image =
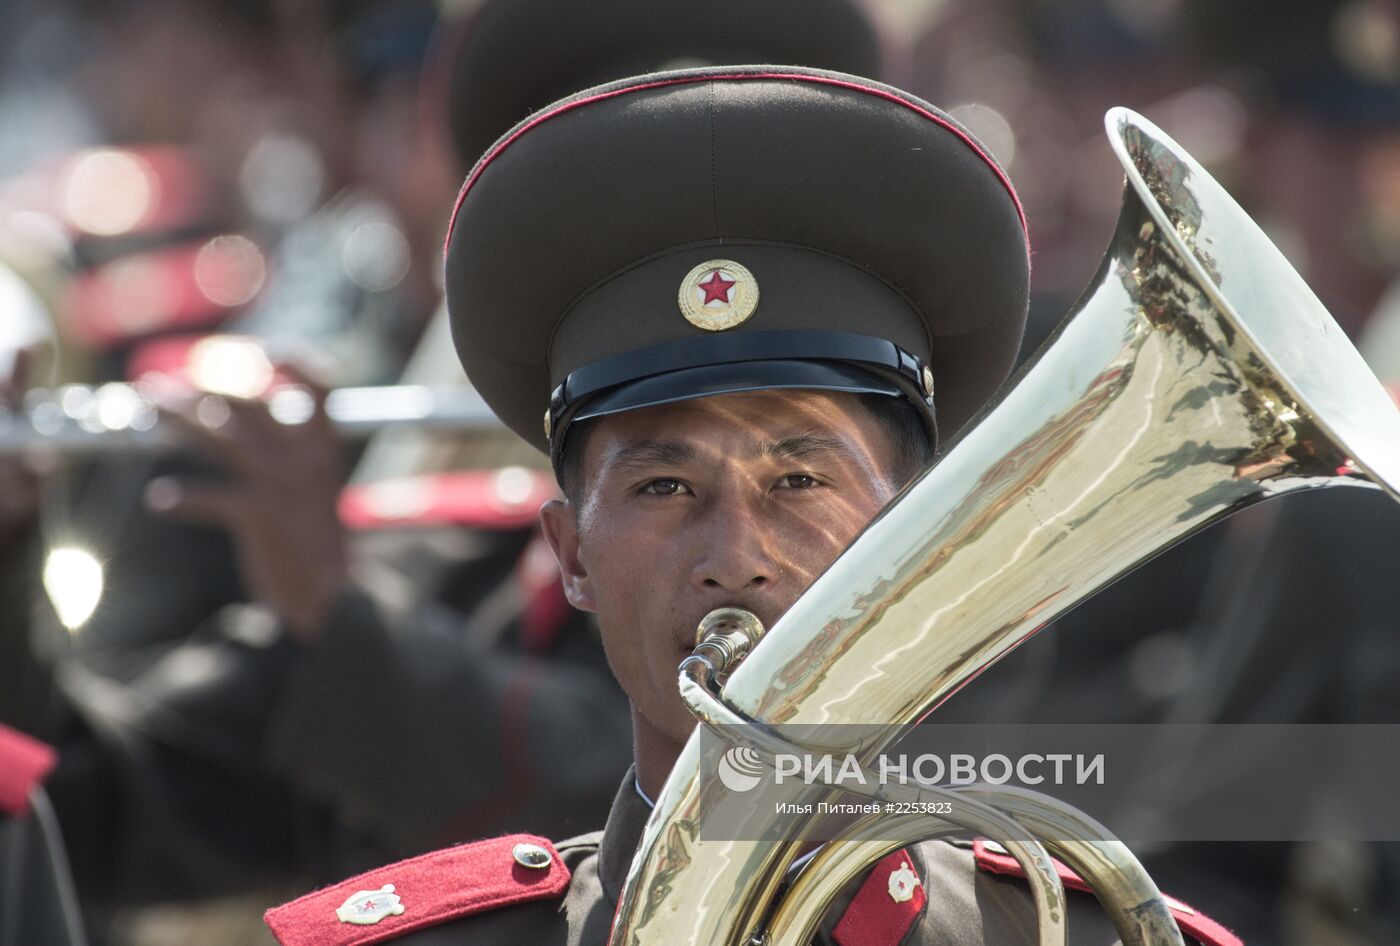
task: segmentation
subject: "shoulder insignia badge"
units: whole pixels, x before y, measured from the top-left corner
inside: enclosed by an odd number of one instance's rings
[[[1230,930],[1191,907],[1163,893],[1163,898],[1182,932],[1206,946],[1244,946],[1243,941]],[[1024,878],[1024,872],[1018,862],[994,842],[979,838],[973,845],[974,858],[978,869],[991,873]],[[1089,892],[1090,886],[1067,866],[1055,860],[1056,869],[1064,888]]]
[[[391,915],[402,915],[405,911],[402,901],[395,893],[395,885],[386,884],[376,891],[360,891],[350,896],[335,912],[341,922],[359,925],[372,925]]]
[[[44,778],[56,763],[56,754],[51,747],[22,733],[0,724],[0,814],[18,818],[28,813],[30,793]]]
[[[888,892],[891,899],[897,903],[903,903],[911,900],[914,896],[916,888],[921,885],[921,880],[909,866],[908,861],[903,861],[899,869],[890,873],[888,880]]]
[[[530,835],[512,835],[449,848],[383,867],[309,894],[264,913],[266,923],[282,946],[366,946],[416,930],[505,906],[559,897],[567,889],[571,874],[549,841]]]
[[[926,904],[926,897],[921,879],[912,867],[913,860],[905,850],[899,850],[879,861],[869,873],[833,931],[833,939],[841,946],[893,946],[901,941]]]

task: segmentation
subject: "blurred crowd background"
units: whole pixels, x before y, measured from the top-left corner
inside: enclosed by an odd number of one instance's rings
[[[316,481],[281,490],[258,515],[229,503],[160,516],[191,497],[178,486],[248,459],[206,455],[0,458],[0,721],[55,745],[59,761],[49,781],[91,940],[99,944],[263,942],[262,907],[385,858],[505,829],[572,834],[598,826],[630,752],[624,712],[585,621],[564,614],[532,516],[552,485],[543,460],[501,433],[399,434],[343,445],[312,423],[260,472]],[[177,392],[191,387],[252,396],[276,381],[331,387],[461,381],[440,322],[440,247],[455,195],[474,154],[454,124],[460,57],[497,0],[5,0],[0,20],[0,391],[17,410],[33,388],[126,381],[160,384],[177,415],[203,409]],[[1400,3],[1380,0],[869,0],[884,79],[942,106],[977,135],[1008,171],[1025,204],[1035,258],[1028,355],[1071,307],[1102,259],[1122,198],[1122,178],[1102,132],[1107,107],[1129,105],[1162,127],[1218,177],[1284,252],[1388,384],[1400,380]],[[1348,490],[1264,506],[1173,550],[1034,640],[946,707],[950,717],[1063,721],[1398,722],[1400,517],[1383,496]],[[1190,845],[1148,854],[1163,887],[1239,929],[1247,942],[1400,944],[1400,859],[1393,844]],[[343,559],[364,600],[305,603],[258,571],[270,548],[291,559],[263,572]],[[72,390],[56,408],[97,428],[136,409],[100,387]],[[280,501],[325,542],[273,535]],[[405,681],[392,704],[374,705],[375,675],[388,666]],[[413,769],[469,744],[453,778]],[[513,55],[498,79],[512,83],[552,65]],[[553,713],[593,726],[589,740],[551,736]],[[580,800],[569,808],[516,769],[542,772]],[[710,21],[690,3],[695,31],[743,32],[743,17]],[[314,629],[338,621],[372,628],[356,639]],[[440,694],[474,687],[486,704],[454,704]],[[367,720],[335,735],[331,724],[353,706]],[[330,494],[338,526],[306,512]],[[553,709],[537,710],[532,693],[566,694]],[[338,680],[366,697],[327,695]]]

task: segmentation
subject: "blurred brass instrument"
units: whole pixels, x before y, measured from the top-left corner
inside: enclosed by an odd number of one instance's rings
[[[182,446],[177,430],[167,421],[163,421],[153,400],[137,385],[114,383],[98,386],[74,384],[28,392],[21,410],[10,412],[0,406],[0,457],[38,453],[68,457],[171,451]],[[499,420],[475,391],[463,385],[403,385],[337,388],[327,394],[325,410],[340,434],[348,439],[363,438],[381,430],[405,427],[428,430],[468,432],[502,429]],[[304,422],[312,415],[313,400],[307,391],[294,385],[269,395],[267,404],[273,417],[289,426]]]
[[[702,751],[701,730],[742,724],[753,752],[767,757],[788,747],[774,726],[830,723],[800,749],[813,756],[853,754],[868,768],[900,731],[1048,622],[1164,548],[1246,506],[1291,491],[1341,484],[1378,485],[1400,499],[1400,413],[1321,304],[1254,223],[1207,173],[1156,127],[1131,111],[1115,108],[1105,118],[1111,146],[1126,171],[1125,202],[1105,260],[1080,302],[1033,361],[945,455],[897,498],[752,649],[756,621],[722,614],[699,632],[706,641],[681,667],[681,693],[703,724],[687,743],[657,802],[620,898],[612,944],[806,944],[834,896],[879,858],[919,838],[969,830],[997,839],[1026,866],[1039,909],[1041,944],[1064,942],[1063,892],[1044,856],[1051,852],[1086,878],[1127,945],[1181,943],[1180,933],[1155,886],[1131,853],[1095,822],[1046,796],[1009,788],[937,789],[912,784],[880,786],[866,794],[890,800],[954,799],[947,818],[869,816],[823,847],[779,898],[779,883],[810,837],[816,815],[776,821],[774,802],[818,803],[840,793],[830,786],[776,787],[770,778],[737,797],[716,776],[716,759]]]

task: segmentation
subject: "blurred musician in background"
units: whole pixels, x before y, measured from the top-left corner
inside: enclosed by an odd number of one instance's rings
[[[31,627],[7,621],[5,648],[24,648],[26,636],[76,653],[30,667],[25,685],[40,698],[0,697],[0,715],[59,744],[62,759],[50,783],[68,835],[79,885],[89,908],[242,891],[297,874],[320,880],[440,843],[529,824],[568,834],[602,816],[630,755],[628,714],[589,621],[565,605],[552,559],[537,533],[536,510],[555,490],[549,474],[509,465],[508,434],[451,447],[412,438],[420,453],[382,437],[370,466],[343,492],[345,453],[320,406],[325,357],[308,373],[288,361],[263,359],[254,373],[316,392],[317,411],[296,427],[273,423],[255,389],[219,394],[161,386],[164,413],[198,449],[198,465],[138,469],[123,495],[100,504],[99,513],[137,517],[161,551],[148,557],[130,525],[84,553],[107,569],[100,600],[81,602],[84,565],[44,550],[59,591]],[[363,168],[347,180],[408,210],[398,231],[426,273],[434,266],[454,182],[437,191],[434,160],[464,171],[501,130],[575,87],[677,62],[764,59],[879,74],[882,51],[876,29],[855,0],[703,6],[703,16],[741,16],[747,28],[736,36],[692,29],[702,7],[618,0],[586,10],[552,0],[490,0],[466,17],[444,21],[429,47],[426,101],[451,128],[418,127],[408,97],[419,93],[401,53],[424,48],[419,4],[329,4],[319,21],[344,55],[331,65],[351,74],[360,125],[328,137],[364,146]],[[335,352],[336,384],[384,380],[358,356],[380,356],[399,327],[349,264],[384,267],[386,227],[342,195],[300,221],[271,198],[260,203],[282,229],[264,264],[267,282],[221,328],[261,337],[272,356]],[[211,340],[188,335],[141,347],[133,361],[191,379]],[[275,193],[316,138],[284,132],[253,144]],[[32,518],[10,543],[34,580],[44,538]],[[286,36],[294,25],[253,16],[249,27],[304,54],[319,44]],[[346,273],[371,315],[331,320]],[[438,340],[428,333],[407,379],[431,381]],[[104,461],[89,482],[106,489],[124,464]],[[348,350],[347,340],[366,324],[380,341]],[[432,226],[414,227],[412,209],[426,205],[432,196]],[[316,57],[292,57],[292,73],[316,75]],[[305,97],[328,106],[318,119],[334,118],[332,90]],[[200,601],[171,614],[170,599],[194,591]],[[425,145],[446,139],[455,150],[425,159]],[[51,671],[56,681],[53,699],[32,682]],[[220,552],[208,559],[194,551],[205,539]],[[502,83],[500,75],[524,71],[530,81]]]

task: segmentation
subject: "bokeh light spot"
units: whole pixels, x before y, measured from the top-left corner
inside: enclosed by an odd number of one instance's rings
[[[968,129],[988,149],[1003,168],[1008,168],[1014,163],[1016,152],[1016,136],[1010,124],[1002,114],[988,105],[977,103],[967,103],[950,109],[949,114]]]
[[[273,380],[274,368],[262,346],[255,340],[226,335],[205,337],[191,347],[187,359],[188,375],[197,387],[208,392],[244,398],[252,398],[262,394]]]
[[[1389,83],[1400,80],[1400,15],[1390,3],[1379,3],[1374,0],[1354,0],[1339,10],[1333,21],[1332,40],[1338,56],[1353,73],[1365,80],[1377,83]]]
[[[272,223],[289,226],[314,210],[323,188],[325,175],[322,160],[312,145],[303,138],[295,135],[276,133],[262,136],[250,150],[239,170],[239,186],[245,202],[256,215]]]
[[[194,269],[194,278],[202,293],[216,304],[228,307],[240,306],[251,300],[263,286],[266,276],[266,263],[262,252],[251,240],[239,235],[222,235],[209,240],[197,253]]]
[[[61,623],[70,631],[76,631],[91,617],[100,601],[104,586],[103,567],[90,552],[76,547],[56,547],[50,551],[45,562],[42,579],[44,587]]]
[[[410,262],[410,249],[406,236],[395,226],[385,221],[360,225],[348,238],[342,252],[342,263],[349,278],[363,289],[374,292],[385,291],[399,284],[408,273]]]
[[[75,159],[68,170],[63,188],[63,205],[69,220],[79,229],[98,236],[114,236],[132,231],[149,215],[158,198],[158,181],[148,164],[136,155],[119,150],[104,149],[88,152]]]

